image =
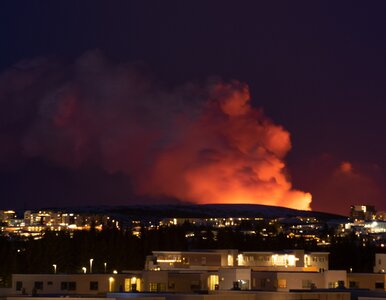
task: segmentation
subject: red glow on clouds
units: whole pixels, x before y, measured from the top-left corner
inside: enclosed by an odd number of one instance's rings
[[[160,88],[131,66],[110,64],[98,52],[91,52],[78,59],[70,68],[73,72],[65,72],[45,60],[20,71],[10,71],[2,76],[23,85],[23,89],[15,90],[0,83],[4,90],[0,92],[33,104],[29,118],[30,122],[19,138],[24,155],[46,159],[62,166],[75,169],[83,165],[97,165],[111,173],[122,172],[128,175],[135,190],[140,194],[173,196],[184,201],[200,203],[250,203],[282,206],[300,209],[310,209],[311,194],[294,190],[286,175],[284,157],[291,148],[290,135],[283,127],[272,122],[261,111],[251,107],[248,86],[236,81],[225,83],[218,80],[202,85],[187,84],[169,91]],[[50,76],[50,66],[56,76]],[[39,74],[38,78],[34,79],[35,74]]]
[[[160,153],[145,180],[141,181],[140,191],[153,194],[167,194],[201,203],[255,203],[291,207],[301,209],[308,209],[311,201],[311,194],[293,190],[290,183],[283,172],[285,165],[282,159],[291,147],[289,133],[280,126],[274,124],[259,112],[251,107],[249,103],[249,94],[247,86],[236,82],[227,84],[220,83],[210,87],[211,98],[199,116],[184,131],[184,135],[171,146]]]

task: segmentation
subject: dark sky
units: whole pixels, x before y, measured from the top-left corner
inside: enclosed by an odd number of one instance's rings
[[[311,193],[313,197],[312,209],[347,214],[351,204],[373,204],[380,210],[386,210],[386,138],[386,84],[386,3],[382,1],[368,2],[348,1],[116,1],[0,1],[0,70],[2,74],[0,80],[0,138],[2,142],[0,156],[0,204],[5,208],[136,203],[133,193],[133,183],[123,171],[103,168],[94,163],[60,164],[54,155],[32,155],[24,149],[26,132],[36,123],[34,115],[38,110],[35,104],[59,82],[75,82],[70,79],[85,59],[79,59],[91,51],[113,65],[134,65],[141,75],[140,84],[147,85],[142,78],[151,78],[152,84],[165,90],[177,88],[191,82],[199,85],[213,77],[220,78],[225,82],[237,80],[249,86],[253,107],[259,107],[276,124],[282,125],[291,135],[292,149],[285,158],[288,175],[294,188]],[[46,73],[30,68],[29,62],[54,71]],[[21,91],[27,85],[31,88]]]

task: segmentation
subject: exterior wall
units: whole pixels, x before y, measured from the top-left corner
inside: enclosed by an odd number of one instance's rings
[[[278,281],[277,290],[280,291],[285,291],[301,289],[324,288],[337,288],[341,283],[341,287],[346,285],[346,277],[347,279],[346,271],[324,271],[326,272],[309,273],[301,272],[297,272],[277,273],[277,283]],[[282,285],[285,283],[285,286]]]
[[[119,274],[73,274],[69,275],[55,274],[14,274],[12,277],[12,293],[16,295],[31,294],[34,292],[39,295],[52,294],[71,294],[94,295],[103,294],[110,291],[124,290],[125,284],[125,279],[130,279],[129,275]],[[43,289],[34,289],[35,286],[35,282],[39,282],[42,288]],[[91,287],[91,282],[97,282],[97,287],[93,289]],[[69,288],[68,283],[71,282],[75,282],[75,287]],[[67,283],[67,287],[62,287],[62,282]]]
[[[308,254],[309,258],[310,265],[308,266],[314,267],[319,270],[327,270],[329,269],[328,264],[328,257],[329,253],[325,252],[312,252]]]
[[[234,283],[238,281],[238,287],[241,289],[250,289],[251,287],[251,270],[247,268],[225,268],[219,270],[219,289],[222,290],[230,290],[235,288]]]
[[[259,272],[254,271],[251,276],[252,278],[252,289],[257,289],[270,291],[274,290],[278,291],[301,290],[301,289],[308,290],[318,288],[328,288],[337,287],[339,282],[346,283],[346,271],[341,271],[309,272]]]
[[[239,266],[247,266],[257,271],[290,271],[317,272],[321,270],[328,270],[328,257],[329,253],[325,252],[313,252],[305,254],[304,250],[292,250],[285,253],[267,252],[244,252],[243,254],[239,254]]]
[[[374,274],[375,273],[385,273],[386,271],[386,253],[376,253],[375,258]]]
[[[385,285],[386,281],[386,274],[361,273],[348,273],[347,276],[348,286],[351,288],[369,289],[372,290],[382,290],[386,291]]]
[[[233,266],[236,261],[236,257],[233,250],[218,250],[220,251],[194,252],[160,251],[154,251],[152,256],[148,256],[146,260],[146,270],[153,270],[157,269],[162,270],[189,269],[217,269],[220,267]],[[228,264],[231,260],[232,264]]]
[[[163,271],[143,271],[142,275],[142,279],[143,287],[142,291],[147,292],[191,292],[208,289],[208,273],[205,271],[200,272],[172,271],[165,270]]]
[[[276,272],[268,272],[252,271],[251,276],[251,289],[254,290],[259,290],[272,291],[276,290],[277,286],[277,279]]]
[[[147,256],[145,270],[182,270],[186,269],[203,270],[217,270],[222,267],[249,267],[256,270],[289,271],[307,271],[312,272],[322,270],[328,270],[328,257],[329,253],[325,252],[312,252],[306,255],[304,250],[292,250],[280,252],[240,252],[230,249],[228,250],[216,250],[203,252],[175,251],[154,251],[152,256]]]
[[[142,273],[143,287],[143,291],[146,292],[154,292],[154,288],[156,288],[156,290],[160,292],[164,292],[167,290],[168,282],[168,271],[143,271]]]
[[[169,273],[168,280],[168,291],[173,292],[191,292],[203,290],[207,289],[207,277],[203,276],[203,274],[197,273]]]
[[[160,300],[298,300],[302,299],[325,300],[350,300],[350,293],[348,292],[335,291],[321,292],[270,292],[261,292],[255,291],[251,292],[237,291],[219,291],[210,295],[196,294],[143,294],[145,295],[137,294],[111,294],[107,295],[116,299],[128,298],[143,299],[147,299],[151,300],[155,299]],[[47,300],[54,300],[52,299],[44,299]],[[20,300],[26,300],[25,298]]]
[[[276,283],[277,291],[288,291],[292,289],[310,289],[313,285],[318,287],[323,285],[323,275],[320,273],[303,273],[295,272],[297,273],[287,272],[281,272],[277,274],[277,279]]]
[[[327,288],[348,287],[347,276],[347,272],[344,270],[328,270],[330,271],[325,271],[321,273],[324,274],[324,278],[325,282],[324,286],[321,287],[323,288]]]

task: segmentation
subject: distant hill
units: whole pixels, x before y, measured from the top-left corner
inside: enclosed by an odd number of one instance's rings
[[[75,212],[82,213],[82,212],[108,214],[116,216],[119,219],[157,220],[165,218],[208,218],[231,217],[246,217],[253,218],[257,217],[270,218],[288,218],[300,216],[301,217],[315,217],[321,220],[345,219],[348,217],[323,212],[299,210],[282,207],[254,204],[206,204],[202,205],[194,204],[157,204],[147,205],[112,206],[106,206],[74,208],[66,208],[66,210],[70,210]]]

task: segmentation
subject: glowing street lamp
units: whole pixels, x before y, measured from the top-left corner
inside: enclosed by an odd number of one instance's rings
[[[104,262],[104,273],[108,272],[107,271],[107,262]]]
[[[92,268],[93,258],[92,258],[89,260],[90,264],[90,273],[92,273]]]
[[[54,274],[56,274],[57,269],[57,265],[55,264],[52,265],[54,269]]]
[[[82,267],[83,272],[85,275],[87,271],[86,267]]]

